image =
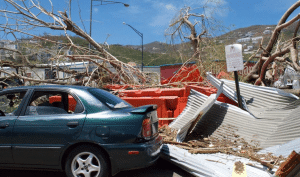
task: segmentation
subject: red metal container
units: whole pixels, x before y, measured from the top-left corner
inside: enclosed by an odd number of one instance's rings
[[[132,105],[136,107],[144,105],[155,104],[157,105],[157,116],[160,118],[168,118],[173,117],[177,114],[174,114],[174,112],[178,113],[179,111],[177,107],[177,105],[179,97],[177,96],[163,96],[159,97],[122,97],[122,99],[126,101]],[[172,120],[160,120],[159,122],[159,126],[161,126],[165,124],[169,124]]]
[[[77,103],[75,99],[70,95],[68,96],[69,110],[74,112],[75,110],[76,105]],[[54,102],[61,102],[61,96],[52,96],[50,97],[49,98],[49,103],[52,104]]]
[[[153,88],[141,90],[119,90],[119,96],[123,99],[128,102],[132,105],[136,107],[149,104],[155,104],[158,106],[157,113],[159,118],[175,118],[185,109],[191,88],[208,96],[217,93],[217,89],[213,87],[204,87],[192,85],[189,85],[183,88],[169,88],[167,89]],[[221,94],[218,99],[218,101],[235,105],[237,105],[236,103],[225,96],[225,95]],[[159,125],[161,126],[165,124],[168,124],[173,121],[169,119],[160,120]]]

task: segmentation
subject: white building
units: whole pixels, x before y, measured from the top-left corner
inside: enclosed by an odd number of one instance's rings
[[[249,37],[245,37],[247,38],[242,38],[237,40],[237,43],[248,42],[252,41],[251,40],[251,38]]]
[[[250,31],[246,33],[245,36],[247,37],[251,37],[255,34],[254,33]]]
[[[253,46],[247,46],[246,50],[245,48],[244,51],[245,52],[247,52],[253,50]]]
[[[39,80],[42,79],[49,79],[50,76],[49,75],[51,70],[50,68],[46,69],[42,68],[32,68],[24,67],[23,70],[25,70],[25,76],[30,78]],[[88,67],[89,69],[89,65],[89,62],[73,62],[71,63],[63,63],[55,64],[54,62],[54,65],[58,66],[61,68],[65,69],[74,70],[78,72],[85,72]],[[0,77],[8,76],[7,72],[8,73],[16,72],[16,69],[8,67],[0,67]],[[69,74],[64,73],[59,71],[54,70],[51,72],[55,72],[56,78],[60,78],[60,79],[69,77]],[[91,66],[90,67],[92,69],[94,69],[96,67],[93,65]],[[6,72],[1,72],[1,70],[4,71]],[[72,81],[75,81],[73,78]],[[67,80],[65,81],[69,81],[71,80]],[[42,64],[45,65],[47,64]]]
[[[12,41],[8,40],[1,40],[0,43],[0,47],[3,47],[4,48],[16,50],[18,48],[17,44]],[[16,55],[17,54],[8,50],[5,50],[1,49],[0,52],[0,59],[5,58],[6,58],[10,57],[15,58]]]
[[[262,33],[265,34],[272,34],[272,31],[270,30],[266,30]]]
[[[252,41],[257,41],[262,39],[263,37],[264,36],[260,36],[256,37],[254,37],[253,36]]]

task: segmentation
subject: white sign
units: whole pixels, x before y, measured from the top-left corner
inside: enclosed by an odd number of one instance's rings
[[[240,44],[231,44],[233,45],[229,45],[225,46],[226,59],[227,67],[227,71],[229,72],[243,70],[244,66],[243,66],[242,49],[242,45]]]

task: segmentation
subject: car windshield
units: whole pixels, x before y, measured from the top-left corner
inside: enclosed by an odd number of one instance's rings
[[[118,97],[106,91],[100,89],[92,88],[93,89],[88,89],[89,92],[99,100],[103,103],[107,105],[112,108],[118,108],[133,107],[130,104]]]

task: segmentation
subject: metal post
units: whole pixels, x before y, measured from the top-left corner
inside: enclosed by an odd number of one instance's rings
[[[143,71],[143,33],[140,32],[130,25],[125,23],[124,21],[123,24],[128,26],[134,30],[142,39],[142,60],[141,71]]]
[[[69,17],[71,20],[71,4],[72,0],[69,0]]]
[[[243,108],[242,105],[240,94],[239,83],[238,79],[238,75],[237,71],[234,71],[235,80],[236,88],[238,102],[238,106],[242,109]]]
[[[142,65],[140,66],[142,66],[141,70],[143,73],[143,34],[141,32],[142,42]]]
[[[92,10],[93,2],[92,4],[93,0],[91,0],[90,13],[90,29],[89,34],[91,37],[92,29]],[[91,48],[91,44],[89,44],[89,48]]]
[[[91,38],[92,34],[91,36],[92,32],[92,14],[93,0],[91,0],[90,6],[91,4],[90,9],[90,29],[89,34]],[[88,65],[88,71],[90,74],[91,70],[91,65],[90,67],[91,63],[89,60]],[[89,43],[89,49],[90,51],[88,52],[91,52],[91,43]]]
[[[111,1],[99,0],[91,0],[90,7],[90,27],[89,34],[91,38],[92,36],[92,13],[93,1],[100,1],[101,3],[100,5],[115,4],[119,3],[124,5],[125,7],[129,7],[129,4],[127,4],[120,2]],[[91,72],[91,63],[89,60],[89,72]],[[89,43],[89,49],[91,53],[91,43]],[[103,2],[106,2],[106,4],[103,4]]]

